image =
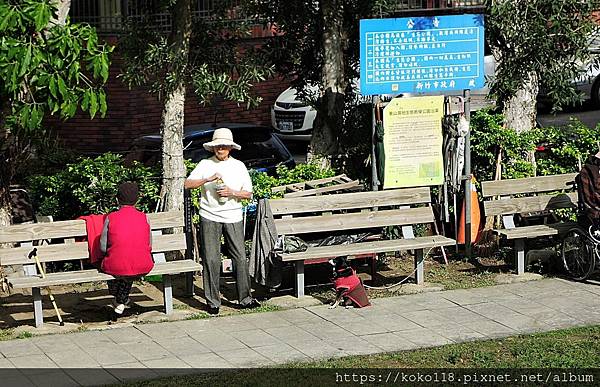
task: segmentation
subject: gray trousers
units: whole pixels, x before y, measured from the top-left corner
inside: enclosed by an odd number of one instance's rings
[[[230,258],[235,261],[236,280],[238,299],[240,305],[244,305],[249,304],[252,300],[250,292],[250,280],[248,267],[248,263],[245,252],[243,223],[220,223],[201,218],[199,230],[200,242],[200,254],[202,259],[203,271],[203,281],[205,297],[209,307],[216,308],[220,307],[221,303],[219,288],[220,288],[221,254],[221,236],[223,235],[228,248]]]

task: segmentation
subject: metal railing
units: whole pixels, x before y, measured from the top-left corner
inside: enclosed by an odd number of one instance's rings
[[[140,20],[143,18],[149,18],[156,29],[160,31],[169,31],[171,26],[171,15],[167,12],[163,12],[157,11],[159,0],[71,0],[70,17],[72,22],[85,23],[95,27],[100,34],[112,34],[122,32],[126,21],[131,20]],[[217,0],[192,0],[192,16],[195,18],[209,18],[215,14]],[[232,15],[234,17],[235,10],[233,10]]]
[[[394,10],[398,12],[407,11],[419,11],[426,10],[430,11],[439,10],[446,10],[454,8],[479,7],[484,7],[484,0],[399,0],[394,8]]]

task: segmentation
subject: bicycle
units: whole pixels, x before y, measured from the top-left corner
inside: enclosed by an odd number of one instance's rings
[[[592,223],[589,227],[577,226],[566,233],[563,239],[561,253],[564,267],[568,275],[573,279],[577,281],[584,281],[596,272],[596,268],[600,268],[600,227]]]

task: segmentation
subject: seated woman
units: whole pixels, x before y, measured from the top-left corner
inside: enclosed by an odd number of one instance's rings
[[[105,273],[115,276],[116,279],[107,281],[109,292],[114,298],[113,302],[115,318],[123,314],[125,308],[129,303],[129,295],[134,280],[150,272],[154,265],[151,250],[151,229],[146,214],[134,208],[138,198],[138,187],[136,183],[126,182],[119,185],[117,196],[120,209],[107,215],[100,240],[100,248],[105,254],[101,264],[101,270]]]

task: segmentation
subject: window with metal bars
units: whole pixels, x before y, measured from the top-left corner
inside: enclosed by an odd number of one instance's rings
[[[99,33],[117,33],[123,30],[124,22],[129,19],[138,20],[148,16],[158,30],[168,31],[171,23],[170,14],[160,7],[160,0],[71,0],[70,17],[72,22],[83,23],[87,23],[95,27]],[[211,17],[215,12],[217,0],[196,0],[192,2],[192,13],[194,17],[207,18]]]

